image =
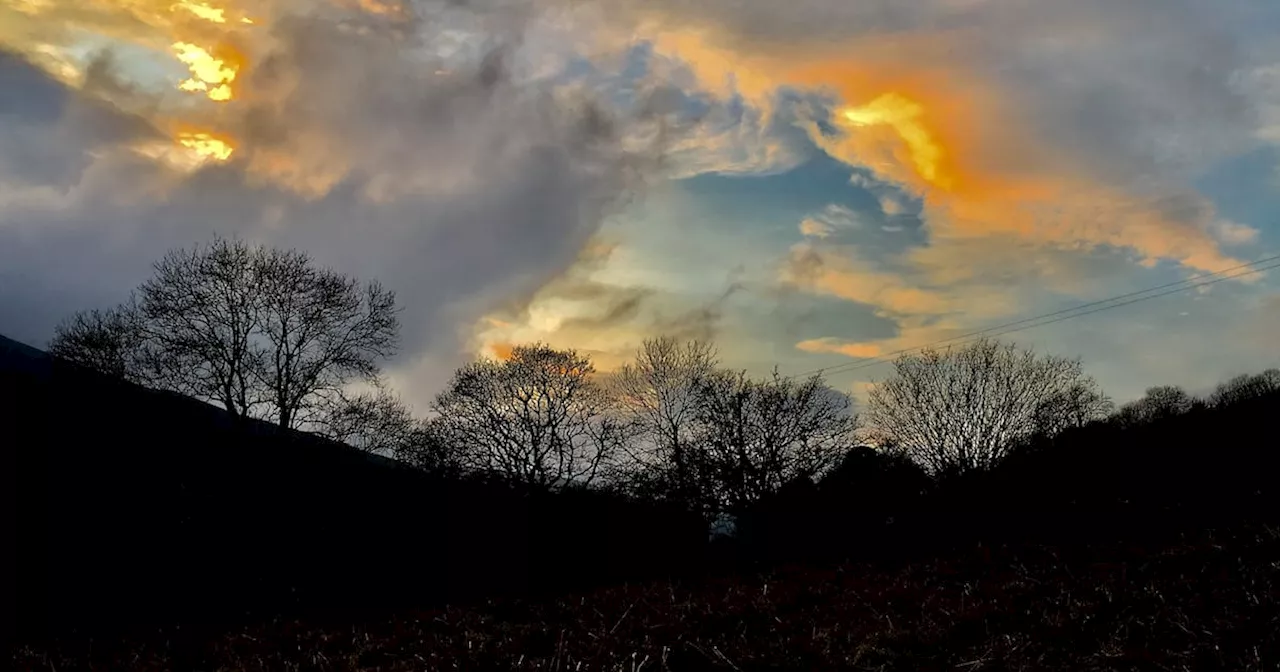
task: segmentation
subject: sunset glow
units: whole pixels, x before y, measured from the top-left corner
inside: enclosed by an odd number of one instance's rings
[[[174,53],[179,60],[188,66],[192,77],[180,82],[179,89],[189,92],[203,92],[211,101],[224,102],[232,99],[234,95],[231,86],[238,73],[238,68],[226,59],[214,57],[205,49],[197,45],[185,42],[177,42],[172,45]]]
[[[1280,51],[1280,5],[1266,0],[1186,0],[1166,7],[1044,0],[861,2],[848,0],[433,2],[382,0],[0,0],[0,78],[11,85],[0,134],[0,266],[31,280],[0,287],[60,287],[59,294],[10,297],[13,306],[75,301],[77,310],[128,287],[101,287],[101,278],[46,278],[66,260],[5,255],[46,235],[115,254],[100,276],[119,278],[153,261],[154,241],[193,245],[213,233],[297,246],[340,268],[384,282],[403,298],[405,337],[393,377],[415,404],[429,400],[460,362],[535,342],[587,352],[600,372],[615,371],[651,335],[714,340],[727,367],[788,373],[879,359],[895,351],[1280,255]],[[1145,384],[1207,384],[1280,356],[1268,331],[1280,315],[1280,274],[1265,269],[1198,289],[1009,335],[1046,350],[1079,357],[1118,398],[1142,393]],[[870,366],[832,381],[842,390],[864,390],[884,371]],[[32,318],[31,332],[44,339],[64,311],[55,306]]]
[[[224,140],[203,132],[196,132],[192,133],[181,133],[177,139],[180,144],[195,153],[199,158],[221,161],[229,160],[234,152],[234,147]]]
[[[184,10],[203,20],[215,23],[227,23],[226,10],[220,8],[216,8],[202,2],[193,2],[189,0],[185,0],[173,6],[175,10],[179,9]]]
[[[887,93],[862,106],[844,108],[841,112],[841,117],[854,127],[886,126],[896,132],[908,149],[912,163],[923,179],[942,187],[950,186],[950,178],[941,172],[941,159],[944,153],[922,121],[924,110],[922,106],[895,93]]]

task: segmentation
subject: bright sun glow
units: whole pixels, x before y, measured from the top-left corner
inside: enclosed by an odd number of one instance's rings
[[[192,77],[179,83],[180,90],[191,92],[205,92],[210,100],[221,102],[232,99],[233,93],[230,85],[237,77],[237,68],[222,59],[213,57],[207,50],[194,44],[183,42],[177,42],[172,45],[177,58],[189,67]]]
[[[863,106],[845,108],[841,114],[846,121],[855,126],[872,126],[883,125],[891,127],[906,144],[915,168],[925,180],[943,187],[949,186],[949,179],[942,173],[941,166],[943,151],[922,121],[923,107],[911,100],[896,93],[889,93],[880,96]]]
[[[172,6],[174,10],[182,9],[187,11],[199,18],[208,21],[216,23],[226,23],[226,13],[224,9],[214,7],[202,2],[192,2],[189,0],[184,0]]]
[[[191,150],[200,158],[221,161],[227,161],[234,152],[234,147],[224,140],[203,132],[185,132],[178,135],[177,142]]]

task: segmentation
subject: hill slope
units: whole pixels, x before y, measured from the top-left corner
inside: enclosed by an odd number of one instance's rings
[[[4,521],[17,540],[12,583],[19,625],[35,629],[50,625],[204,621],[317,609],[353,610],[531,591],[662,570],[706,539],[699,523],[586,492],[554,496],[479,482],[445,480],[311,435],[256,422],[241,423],[210,404],[99,375],[8,340],[0,343],[0,408],[3,412],[5,474],[13,480]],[[556,531],[571,511],[582,530],[568,539]]]

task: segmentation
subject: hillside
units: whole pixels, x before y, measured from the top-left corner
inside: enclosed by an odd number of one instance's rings
[[[5,522],[17,540],[11,584],[18,625],[29,631],[62,626],[233,620],[252,614],[300,613],[318,609],[343,611],[538,591],[663,570],[694,553],[706,535],[699,522],[586,493],[551,496],[478,481],[445,480],[320,438],[256,422],[240,423],[216,407],[178,395],[145,389],[73,366],[7,340],[0,352],[0,401],[5,412],[4,473],[14,479]],[[551,533],[571,510],[583,528],[570,540]]]

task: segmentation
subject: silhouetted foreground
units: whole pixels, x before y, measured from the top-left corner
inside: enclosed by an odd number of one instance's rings
[[[18,625],[27,634],[52,626],[235,621],[254,616],[329,611],[340,613],[471,599],[481,596],[555,591],[629,577],[664,576],[684,566],[706,546],[705,524],[696,518],[595,493],[570,491],[553,495],[526,491],[500,484],[439,478],[348,447],[260,422],[239,420],[208,404],[173,394],[148,390],[75,367],[8,340],[0,340],[0,398],[3,402],[5,463],[13,463],[17,569],[12,575]]]
[[[1280,394],[1272,394],[1218,407],[1205,407],[1147,424],[1126,427],[1115,422],[1099,422],[1046,439],[1032,440],[1018,447],[997,467],[948,478],[930,479],[909,461],[863,448],[852,451],[841,466],[817,483],[796,482],[741,516],[739,542],[751,556],[780,560],[804,558],[854,557],[866,559],[907,559],[984,540],[989,543],[1105,543],[1117,541],[1150,542],[1184,531],[1245,522],[1277,523],[1280,519],[1280,423]]]
[[[708,544],[704,520],[679,508],[576,488],[550,492],[498,482],[437,476],[306,434],[236,417],[191,398],[149,390],[50,358],[40,352],[0,338],[0,394],[5,474],[14,481],[4,523],[14,528],[16,569],[7,588],[16,594],[14,615],[24,637],[78,627],[100,632],[107,626],[234,625],[282,616],[350,622],[356,616],[502,596],[545,596],[647,578],[688,577],[783,562],[870,561],[883,570],[929,557],[955,557],[981,540],[988,546],[1039,544],[1086,549],[1121,542],[1152,549],[1195,530],[1275,524],[1278,514],[1276,421],[1280,400],[1276,393],[1191,410],[1152,421],[1098,422],[1015,447],[997,467],[936,479],[903,457],[859,447],[816,483],[802,477],[737,513],[739,535],[733,542]],[[1275,550],[1270,541],[1247,547],[1254,556]],[[1051,564],[1020,569],[1035,577],[1054,570]],[[694,628],[706,637],[741,636]],[[1274,571],[1274,566],[1250,565],[1249,571]],[[911,599],[928,602],[927,590]],[[1023,564],[1045,559],[1032,553]]]
[[[1280,555],[1278,532],[1261,526],[1194,534],[1151,546],[1107,545],[1072,549],[1018,545],[986,552],[976,548],[887,572],[868,566],[796,567],[694,583],[653,582],[542,601],[499,600],[482,606],[401,614],[397,617],[339,623],[281,620],[216,632],[186,633],[170,629],[142,638],[88,643],[82,638],[17,651],[17,669],[72,671],[92,669],[357,670],[503,669],[512,670],[970,670],[1269,670],[1280,660],[1280,581],[1274,564]]]

